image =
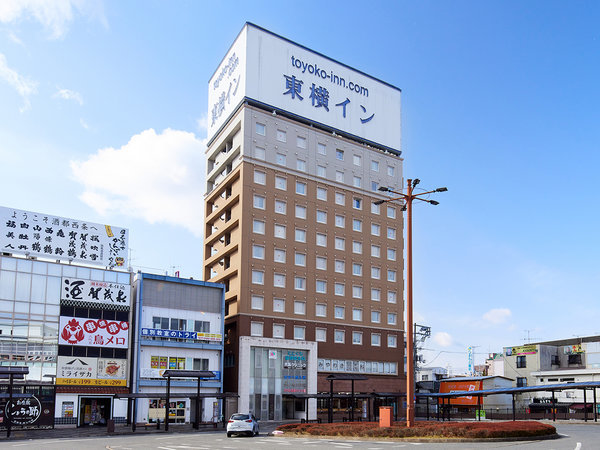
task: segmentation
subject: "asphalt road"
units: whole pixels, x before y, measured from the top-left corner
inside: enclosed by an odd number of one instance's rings
[[[297,438],[270,436],[263,434],[257,437],[237,437],[227,438],[223,431],[192,433],[130,435],[82,438],[19,440],[0,443],[0,448],[15,449],[66,450],[111,449],[119,450],[136,449],[178,450],[183,449],[208,450],[219,449],[246,449],[261,450],[307,448],[363,449],[368,450],[383,450],[420,448],[440,450],[445,449],[502,449],[523,448],[529,450],[585,450],[600,449],[600,425],[586,424],[565,424],[556,426],[561,438],[554,440],[498,442],[450,443],[428,443],[404,441],[377,440]],[[269,432],[268,425],[264,423],[260,433]]]

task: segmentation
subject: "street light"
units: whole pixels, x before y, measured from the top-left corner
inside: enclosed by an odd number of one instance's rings
[[[406,303],[407,317],[405,327],[405,331],[407,335],[406,351],[407,365],[406,393],[407,411],[407,427],[412,427],[414,423],[414,378],[413,339],[413,322],[412,299],[412,204],[413,200],[418,200],[435,205],[440,204],[437,201],[420,198],[426,195],[437,192],[446,192],[447,188],[443,187],[415,194],[413,189],[420,183],[420,179],[408,179],[406,193],[398,192],[386,187],[379,187],[378,190],[382,192],[389,192],[398,196],[397,197],[375,201],[376,205],[399,200],[403,201],[402,206],[402,211],[407,211],[407,236],[406,240],[407,244],[407,268],[406,285],[407,299]]]

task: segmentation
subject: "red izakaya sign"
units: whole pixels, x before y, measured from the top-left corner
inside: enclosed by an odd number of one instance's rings
[[[115,348],[128,348],[128,339],[129,323],[127,322],[104,320],[106,319],[96,319],[78,318],[61,316],[59,328],[59,345],[66,345],[85,346]]]

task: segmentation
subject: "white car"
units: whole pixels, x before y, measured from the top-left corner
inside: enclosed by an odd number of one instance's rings
[[[240,434],[244,433],[250,436],[255,436],[259,434],[259,425],[257,420],[252,414],[236,413],[231,416],[228,422],[227,427],[227,437],[230,437],[234,434]]]

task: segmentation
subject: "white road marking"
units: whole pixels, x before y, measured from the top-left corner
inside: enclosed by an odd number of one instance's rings
[[[580,450],[582,446],[582,445],[579,441],[576,445],[575,450]]]

